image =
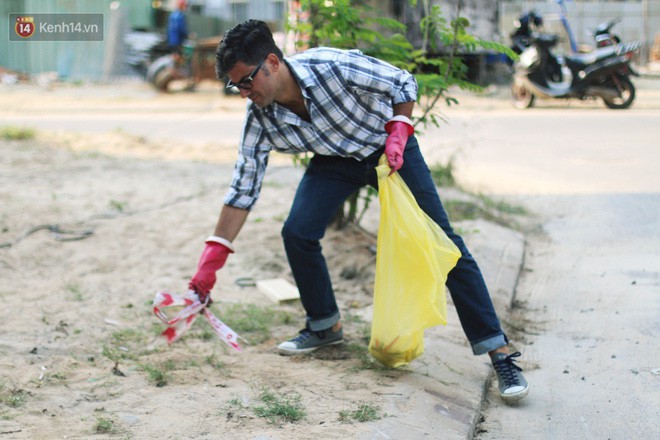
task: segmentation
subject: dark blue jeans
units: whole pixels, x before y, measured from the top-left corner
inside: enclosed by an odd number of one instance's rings
[[[315,331],[327,329],[339,321],[340,316],[320,241],[338,209],[348,197],[358,189],[366,185],[378,186],[375,169],[382,150],[361,161],[347,158],[317,155],[313,157],[298,187],[289,216],[282,229],[285,250],[307,315],[307,322],[311,330]],[[420,207],[439,225],[458,247],[462,254],[455,268],[449,273],[447,283],[462,326],[475,354],[483,354],[507,344],[507,339],[501,328],[480,269],[460,236],[453,231],[415,137],[409,139],[404,154],[404,163],[399,173],[415,197]]]

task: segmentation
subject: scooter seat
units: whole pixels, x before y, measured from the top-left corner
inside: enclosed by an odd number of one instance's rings
[[[610,57],[616,53],[616,47],[612,46],[607,46],[609,47],[598,48],[588,53],[572,54],[564,57],[574,64],[585,66],[594,63],[599,60]]]
[[[554,46],[559,42],[559,37],[555,34],[533,33],[533,40],[536,44],[540,46],[549,48]]]

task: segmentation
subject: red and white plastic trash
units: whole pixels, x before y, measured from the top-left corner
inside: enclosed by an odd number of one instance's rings
[[[228,345],[237,351],[243,351],[238,342],[240,336],[219,319],[207,308],[208,300],[204,303],[200,302],[197,295],[194,291],[190,290],[183,296],[178,295],[163,291],[157,292],[153,304],[153,310],[155,315],[165,323],[168,327],[162,334],[170,344],[179,339],[191,326],[198,316],[203,316],[207,320],[218,337]],[[185,307],[170,318],[161,309],[169,307]]]

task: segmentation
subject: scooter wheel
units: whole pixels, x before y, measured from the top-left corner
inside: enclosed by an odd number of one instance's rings
[[[518,109],[524,109],[532,107],[535,98],[532,92],[521,85],[513,83],[511,89],[511,100],[514,107]]]
[[[611,109],[627,109],[632,103],[635,98],[635,87],[628,77],[624,76],[616,76],[617,81],[614,85],[620,94],[618,97],[612,99],[608,98],[602,98],[606,106]]]

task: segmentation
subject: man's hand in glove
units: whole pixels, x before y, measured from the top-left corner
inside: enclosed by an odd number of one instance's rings
[[[414,133],[414,128],[409,118],[405,116],[399,115],[394,117],[385,124],[385,129],[389,136],[386,140],[385,153],[391,170],[390,174],[399,170],[403,164],[403,153],[409,137]]]
[[[216,281],[216,271],[223,267],[229,254],[234,252],[232,244],[227,240],[220,237],[212,236],[207,239],[205,248],[200,258],[197,271],[189,283],[189,289],[194,290],[203,304],[206,301]]]

